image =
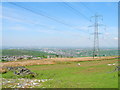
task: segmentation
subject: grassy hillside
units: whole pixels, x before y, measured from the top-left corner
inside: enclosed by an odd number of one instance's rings
[[[52,54],[39,51],[28,50],[24,50],[12,49],[6,49],[2,50],[2,55],[5,56],[17,56],[21,55],[19,56],[24,55],[37,56],[45,56],[50,55],[54,55],[56,54]]]
[[[34,72],[38,74],[35,78],[36,79],[53,79],[45,82],[40,82],[40,86],[36,86],[35,88],[117,88],[118,86],[118,72],[108,73],[109,72],[113,71],[115,68],[115,66],[109,66],[106,64],[110,63],[114,63],[118,60],[112,59],[114,60],[93,61],[89,62],[90,61],[84,62],[68,62],[70,63],[62,62],[57,64],[51,65],[38,65],[26,66],[26,68],[27,68]],[[3,78],[9,79],[10,78],[19,78],[12,73],[14,72],[9,72],[5,74],[3,74]],[[82,66],[78,66],[77,63],[80,63],[81,65]],[[3,87],[5,87],[4,85]]]

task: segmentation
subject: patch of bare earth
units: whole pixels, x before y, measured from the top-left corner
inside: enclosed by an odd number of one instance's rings
[[[2,63],[2,66],[26,66],[35,65],[39,65],[52,64],[56,64],[52,61],[46,60],[26,60],[24,61],[20,61],[14,62],[16,61],[10,62],[8,62]]]
[[[103,60],[107,60],[116,58],[118,57],[103,57],[97,58],[97,57],[93,59],[93,57],[83,57],[79,58],[52,58],[49,60],[54,61],[94,61]]]

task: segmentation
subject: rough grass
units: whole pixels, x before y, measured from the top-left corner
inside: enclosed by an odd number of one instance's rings
[[[38,74],[35,78],[38,79],[54,79],[43,83],[42,82],[42,86],[36,87],[37,88],[70,88],[117,88],[118,86],[118,72],[108,73],[114,70],[115,66],[110,66],[106,65],[109,63],[113,63],[117,62],[117,59],[113,59],[113,60],[93,61],[77,62],[55,62],[58,64],[50,65],[38,65],[26,66],[26,68],[27,68],[34,72]],[[3,74],[4,79],[5,78],[18,78],[13,75],[13,73],[9,72],[5,74]],[[81,65],[82,66],[78,66],[77,63],[80,63]]]
[[[44,64],[42,65],[47,64],[55,64],[56,61],[57,63],[60,62],[60,63],[63,62],[69,63],[70,62],[75,62],[82,61],[80,62],[85,61],[91,61],[95,60],[93,61],[106,60],[114,59],[117,57],[103,57],[94,59],[91,57],[83,57],[79,58],[51,58],[39,60],[24,60],[18,61],[4,62],[3,61],[2,66],[25,66],[36,65],[40,65]]]

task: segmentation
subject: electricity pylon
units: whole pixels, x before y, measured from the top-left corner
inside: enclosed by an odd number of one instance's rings
[[[99,44],[99,26],[102,25],[98,23],[99,18],[100,19],[103,20],[103,17],[101,15],[95,14],[95,16],[90,17],[93,18],[94,18],[94,25],[91,27],[94,27],[94,41],[93,54],[93,58],[98,57],[100,57],[100,53]]]

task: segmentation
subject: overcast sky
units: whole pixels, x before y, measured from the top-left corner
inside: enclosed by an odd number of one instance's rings
[[[118,37],[118,31],[117,27],[118,21],[118,11],[117,2],[69,2],[65,3],[61,2],[20,2],[11,3],[5,2],[3,3],[2,4],[2,9],[3,11],[1,16],[0,17],[3,21],[3,29],[2,27],[3,33],[2,32],[3,38],[2,37],[3,42],[3,46],[25,46],[52,47],[93,47],[93,36],[94,28],[87,26],[93,25],[94,21],[94,18],[92,18],[92,22],[89,21],[90,17],[95,15],[95,13],[99,13],[98,14],[103,16],[103,20],[102,22],[100,18],[98,22],[106,25],[106,31],[104,26],[103,26],[99,28],[99,32],[103,34],[99,34],[100,47],[117,47]]]

